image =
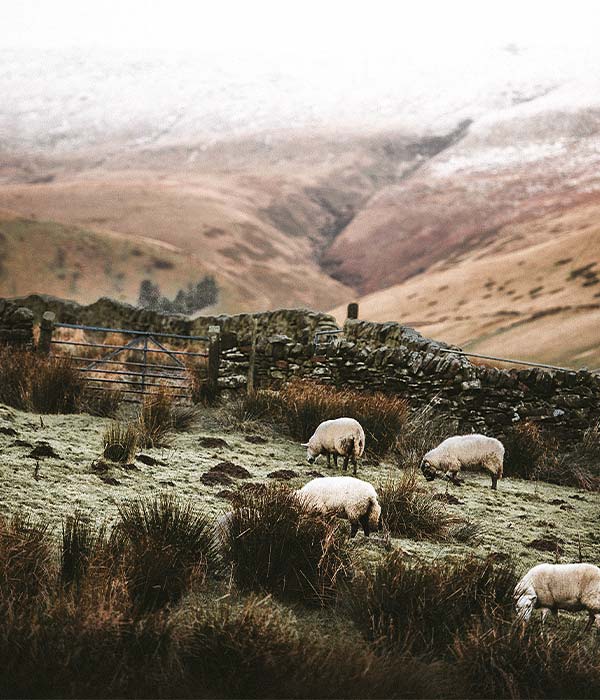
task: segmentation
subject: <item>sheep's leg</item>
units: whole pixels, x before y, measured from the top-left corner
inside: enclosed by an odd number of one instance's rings
[[[353,465],[353,474],[356,475],[357,473],[357,462],[356,457],[353,453],[351,457],[351,458]]]
[[[551,609],[544,607],[542,608],[541,609],[541,618],[542,626],[544,625],[546,618]]]
[[[498,478],[495,474],[492,474],[491,478],[492,480],[492,484],[491,488],[494,490],[497,490],[497,486]]]
[[[337,470],[338,466],[338,455],[335,451],[333,454],[334,465],[336,470]]]
[[[369,523],[369,519],[367,514],[363,514],[363,515],[359,517],[359,521],[363,529],[365,536],[369,537],[370,532]]]
[[[455,471],[448,471],[445,476],[450,481],[457,486],[462,486],[462,482],[459,478],[458,480],[457,472]]]
[[[585,627],[585,631],[587,632],[595,625],[600,631],[600,613],[595,613],[589,610],[588,620]]]
[[[350,538],[354,538],[358,531],[359,526],[358,522],[351,522],[351,529]]]
[[[327,468],[331,469],[331,453],[327,452]]]
[[[343,466],[343,471],[347,471],[347,469],[350,457],[349,455],[345,455],[344,457]]]

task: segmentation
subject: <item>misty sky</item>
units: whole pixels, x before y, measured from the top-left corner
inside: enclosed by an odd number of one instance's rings
[[[53,48],[78,47],[135,48],[147,47],[189,49],[222,53],[250,49],[267,53],[354,52],[373,52],[398,46],[416,48],[423,54],[446,51],[449,46],[457,52],[476,46],[514,43],[541,46],[590,45],[597,41],[599,4],[593,0],[477,0],[408,0],[379,1],[375,0],[259,0],[234,2],[230,0],[101,0],[20,0],[0,3],[0,23],[5,47]]]

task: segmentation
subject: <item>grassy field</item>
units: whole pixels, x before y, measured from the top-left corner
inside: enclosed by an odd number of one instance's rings
[[[297,475],[285,482],[296,488],[310,480],[315,472],[330,476],[323,456],[312,466],[306,462],[304,449],[297,443],[257,422],[228,427],[222,409],[203,409],[195,426],[187,432],[174,434],[168,447],[138,450],[138,457],[131,466],[111,465],[108,470],[100,471],[92,466],[102,455],[102,436],[111,420],[87,415],[38,415],[0,406],[0,514],[20,513],[43,517],[52,523],[58,534],[63,518],[78,508],[98,523],[115,519],[119,504],[129,499],[166,492],[194,501],[196,507],[213,517],[230,509],[229,501],[220,492],[235,490],[245,483],[275,482],[268,475],[279,470],[291,470]],[[412,555],[435,559],[472,552],[483,557],[494,552],[514,556],[520,570],[542,561],[554,561],[557,551],[539,551],[528,545],[535,540],[557,541],[562,551],[560,562],[578,561],[580,554],[587,561],[600,561],[600,533],[597,528],[600,494],[541,482],[504,478],[495,493],[490,489],[488,476],[469,472],[462,487],[422,480],[422,488],[440,496],[446,493],[457,498],[459,503],[447,503],[449,512],[478,526],[478,535],[474,543],[416,541],[407,539],[392,539],[391,546]],[[403,473],[392,461],[379,462],[363,459],[357,476],[376,485]],[[244,479],[230,477],[230,484],[206,484],[201,480],[203,475],[221,462],[231,462],[248,470],[251,476]],[[354,544],[368,560],[377,561],[390,546],[387,536],[375,534],[368,541],[359,533]],[[37,446],[48,443],[57,456],[40,457],[30,456]],[[204,438],[222,438],[226,444],[220,447],[206,447],[211,441]]]

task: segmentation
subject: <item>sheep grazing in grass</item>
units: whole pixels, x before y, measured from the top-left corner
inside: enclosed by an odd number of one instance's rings
[[[331,467],[331,455],[337,468],[337,456],[344,456],[343,471],[347,470],[348,463],[351,459],[353,466],[353,474],[357,474],[357,459],[363,454],[365,445],[365,433],[359,422],[351,418],[343,417],[338,419],[323,421],[317,428],[307,443],[301,445],[307,448],[307,458],[309,463],[314,463],[318,456],[322,454],[327,456],[328,467]]]
[[[479,434],[470,434],[447,438],[435,448],[425,454],[421,463],[421,469],[426,479],[430,481],[436,478],[439,472],[444,472],[444,477],[457,485],[462,484],[457,475],[461,468],[470,469],[484,468],[491,473],[492,483],[492,489],[496,489],[498,479],[502,478],[503,473],[504,447],[499,440]]]
[[[515,587],[514,596],[515,604],[519,619],[524,622],[528,622],[535,607],[541,609],[543,623],[549,611],[558,616],[558,610],[576,611],[587,610],[589,617],[586,630],[594,624],[600,629],[600,568],[594,565],[585,563],[565,564],[556,564],[542,563],[530,569]]]
[[[338,476],[336,477],[320,477],[313,479],[296,492],[306,506],[317,510],[323,513],[334,513],[340,517],[347,519],[351,525],[351,537],[355,537],[360,524],[366,536],[373,532],[381,529],[381,509],[374,487],[369,483],[350,476]]]

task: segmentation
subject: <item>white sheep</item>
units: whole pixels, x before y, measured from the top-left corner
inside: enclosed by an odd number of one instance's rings
[[[307,443],[301,445],[307,448],[307,458],[309,463],[314,463],[318,456],[325,453],[329,468],[331,464],[331,455],[333,457],[336,468],[338,456],[344,456],[343,471],[347,470],[349,459],[353,464],[353,473],[357,474],[357,459],[363,454],[365,445],[365,433],[359,422],[352,418],[343,417],[322,422],[317,428]]]
[[[469,434],[448,438],[424,455],[421,464],[421,469],[426,479],[430,481],[436,478],[440,471],[445,473],[445,478],[459,486],[462,482],[456,477],[461,468],[485,468],[491,473],[492,483],[492,489],[496,489],[498,479],[502,478],[503,473],[504,447],[499,440],[479,434]]]
[[[315,509],[323,513],[334,513],[338,516],[349,520],[351,525],[351,537],[355,537],[360,523],[366,536],[375,531],[381,529],[381,509],[374,487],[369,483],[350,476],[337,476],[335,477],[320,477],[313,479],[296,492],[306,507]]]
[[[586,629],[590,628],[594,622],[600,629],[600,568],[594,565],[585,563],[565,564],[555,564],[543,563],[534,567],[527,572],[515,587],[514,594],[515,604],[519,619],[525,622],[529,621],[534,608],[540,608],[542,612],[542,623],[550,610],[557,616],[559,609],[570,611],[588,610],[589,617]]]

